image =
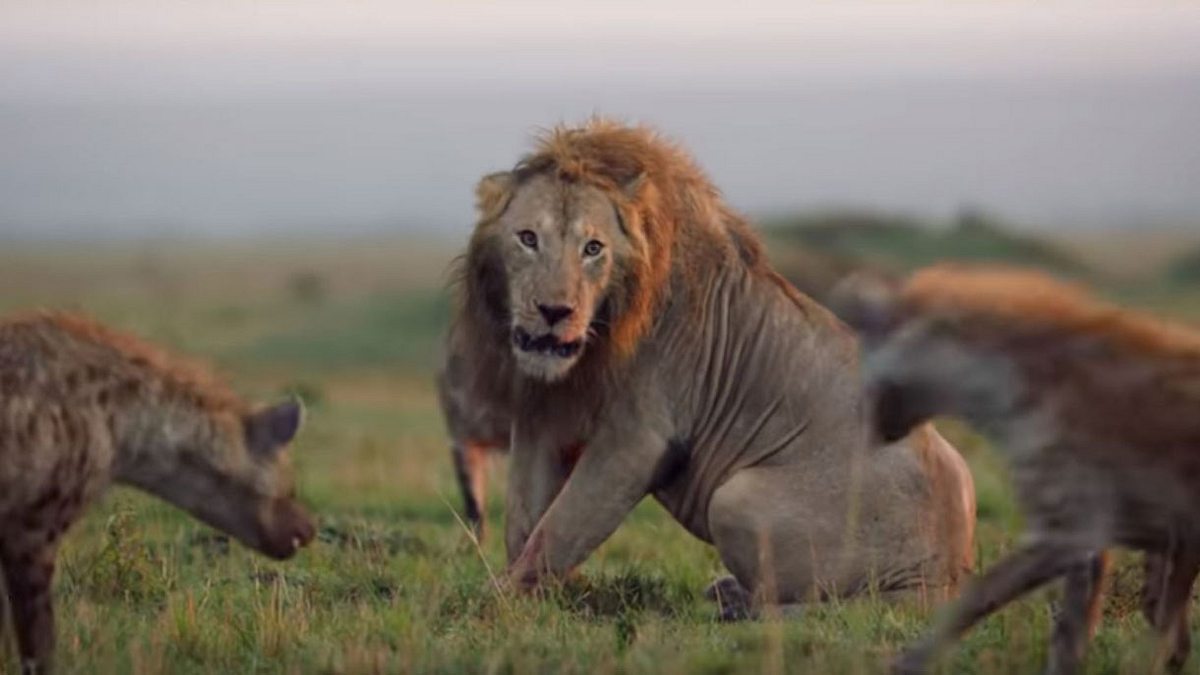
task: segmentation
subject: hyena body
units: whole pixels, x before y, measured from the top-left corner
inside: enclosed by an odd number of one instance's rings
[[[475,353],[466,347],[475,337],[466,333],[466,324],[455,318],[447,335],[445,360],[437,378],[440,405],[449,438],[452,459],[463,500],[465,519],[480,540],[486,530],[485,493],[488,469],[492,459],[507,454],[514,412],[513,404],[511,359],[495,358],[494,363],[502,365],[483,367],[468,362],[468,355]]]
[[[478,540],[482,541],[486,532],[486,487],[489,468],[493,460],[508,454],[514,414],[514,398],[508,387],[514,378],[510,371],[468,367],[462,350],[458,348],[458,340],[468,338],[460,333],[462,325],[454,323],[447,341],[447,353],[443,367],[437,377],[439,401],[450,444],[451,457],[463,500],[465,518]],[[583,443],[578,441],[561,448],[561,460],[565,471],[570,471],[582,453]]]
[[[493,457],[502,456],[508,452],[511,415],[502,407],[473,395],[472,389],[459,376],[452,356],[437,379],[441,409],[450,440],[451,457],[464,503],[464,517],[478,539],[482,540],[486,530],[486,487],[488,467]]]
[[[110,331],[89,320],[67,315],[39,314],[0,322],[0,560],[24,672],[50,671],[54,645],[54,623],[50,590],[58,545],[64,532],[113,481],[142,489],[176,505],[252,547],[277,558],[287,558],[313,537],[313,526],[306,512],[295,502],[290,468],[283,449],[298,429],[303,411],[296,402],[255,411],[196,368],[173,360],[137,339]]]
[[[1090,633],[1089,616],[1097,601],[1104,549],[1117,546],[1147,551],[1146,614],[1152,625],[1164,635],[1164,655],[1170,667],[1182,666],[1190,648],[1185,615],[1200,562],[1200,335],[1096,301],[1080,290],[1035,273],[998,269],[967,269],[943,266],[917,273],[899,290],[876,287],[839,292],[836,304],[865,335],[868,381],[876,428],[883,438],[899,437],[912,426],[935,415],[961,416],[993,439],[1010,460],[1019,501],[1029,529],[1022,548],[994,566],[969,589],[930,636],[906,652],[896,664],[899,672],[922,672],[939,648],[1012,599],[1058,577],[1065,578],[1064,601],[1053,636],[1050,671],[1072,673],[1079,665]]]

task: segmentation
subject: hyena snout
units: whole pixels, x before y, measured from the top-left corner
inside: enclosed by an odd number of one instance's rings
[[[262,525],[262,533],[260,549],[263,553],[275,559],[284,560],[293,557],[298,550],[311,542],[316,534],[316,528],[313,520],[306,510],[294,501],[286,498],[272,501]]]

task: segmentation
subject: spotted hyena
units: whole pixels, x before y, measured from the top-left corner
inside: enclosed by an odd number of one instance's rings
[[[486,486],[489,467],[493,460],[508,454],[514,410],[514,397],[509,389],[513,376],[503,365],[491,368],[470,367],[459,341],[470,338],[463,334],[461,325],[456,323],[452,328],[447,343],[447,356],[437,379],[440,406],[449,438],[452,461],[464,504],[464,517],[480,542],[486,534]],[[560,452],[563,471],[569,472],[582,454],[583,441],[576,441],[563,447]]]
[[[451,355],[437,380],[440,405],[450,442],[451,456],[464,504],[464,517],[478,539],[482,541],[486,530],[486,487],[488,468],[492,458],[507,454],[511,419],[507,410],[474,394],[472,388],[464,381],[458,357]]]
[[[1200,565],[1200,396],[1200,333],[1116,308],[1095,299],[1082,290],[1037,273],[1003,268],[966,268],[946,265],[920,271],[898,288],[866,281],[848,282],[833,297],[843,316],[863,332],[869,355],[866,368],[875,428],[884,439],[897,439],[934,414],[962,417],[993,439],[1008,456],[1028,530],[1023,547],[995,565],[968,591],[929,636],[903,654],[896,666],[900,672],[922,672],[938,649],[1014,598],[1061,576],[1065,579],[1063,606],[1053,636],[1050,671],[1073,672],[1082,659],[1089,633],[1089,610],[1095,608],[1104,549],[1119,546],[1147,551],[1146,616],[1164,638],[1162,656],[1172,667],[1182,666],[1190,649],[1186,617],[1190,590]]]
[[[465,518],[477,537],[482,539],[486,530],[485,493],[488,467],[494,457],[505,455],[508,450],[514,397],[511,390],[512,371],[503,358],[490,359],[486,368],[468,361],[472,352],[465,347],[474,338],[466,331],[466,324],[457,318],[452,322],[445,341],[446,357],[437,378],[440,406],[451,443],[451,456],[463,499]]]
[[[301,424],[302,409],[297,401],[254,410],[200,369],[176,360],[137,339],[107,329],[87,319],[69,315],[37,314],[0,322],[0,559],[24,672],[48,672],[55,647],[51,589],[57,548],[63,533],[112,481],[134,486],[170,502],[271,557],[286,559],[313,538],[314,527],[306,511],[297,503],[286,448]]]

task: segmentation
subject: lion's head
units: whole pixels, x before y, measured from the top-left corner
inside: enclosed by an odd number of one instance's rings
[[[504,285],[502,296],[495,299],[506,309],[512,352],[519,370],[528,376],[547,381],[559,380],[576,364],[612,318],[612,302],[617,301],[628,281],[626,274],[638,257],[637,245],[623,227],[622,217],[610,195],[597,187],[582,183],[563,183],[548,174],[532,175],[522,182],[512,173],[486,177],[480,191],[503,193],[506,205],[485,228]]]
[[[511,171],[485,176],[476,189],[479,219],[466,256],[464,320],[474,322],[477,337],[492,341],[491,359],[501,342],[519,372],[532,379],[549,382],[563,380],[582,360],[629,356],[651,325],[667,285],[676,226],[702,198],[681,194],[682,187],[707,197],[715,193],[684,153],[645,128],[627,127],[600,119],[579,127],[554,129],[541,138],[538,147]]]

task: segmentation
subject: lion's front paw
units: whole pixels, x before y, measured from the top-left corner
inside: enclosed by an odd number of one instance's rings
[[[508,586],[506,576],[500,576],[496,577],[490,576],[480,586],[479,590],[482,595],[487,595],[495,593],[507,594],[512,591]]]
[[[518,561],[505,572],[499,579],[499,584],[505,591],[513,593],[531,593],[540,586],[541,576],[536,568],[523,565]]]

